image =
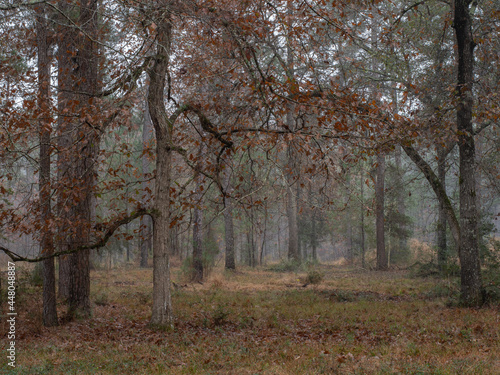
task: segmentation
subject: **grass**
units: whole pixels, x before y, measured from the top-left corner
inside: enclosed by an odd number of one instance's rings
[[[317,270],[322,276],[321,282],[303,287],[309,271],[287,273],[261,269],[241,269],[228,273],[218,270],[202,285],[183,284],[178,268],[173,270],[174,280],[178,286],[173,292],[173,303],[176,315],[174,331],[169,332],[152,330],[148,325],[151,304],[152,270],[130,268],[92,272],[92,299],[95,304],[92,319],[68,322],[58,328],[43,328],[40,321],[40,287],[22,286],[23,311],[18,320],[17,369],[8,372],[4,356],[0,358],[0,373],[25,374],[376,374],[497,374],[500,367],[500,321],[498,305],[478,310],[449,307],[448,301],[456,293],[457,284],[455,279],[413,278],[405,271],[361,272],[348,268],[318,266]]]

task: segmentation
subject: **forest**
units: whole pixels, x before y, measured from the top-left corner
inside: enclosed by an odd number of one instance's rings
[[[1,334],[7,344],[0,366],[11,374],[165,374],[496,374],[500,365],[500,3],[496,0],[199,0],[0,0],[0,292]]]

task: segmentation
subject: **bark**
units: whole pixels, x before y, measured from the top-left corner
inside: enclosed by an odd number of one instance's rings
[[[59,251],[68,249],[68,244],[66,240],[68,223],[70,220],[70,211],[65,209],[68,197],[65,192],[71,190],[69,171],[71,170],[70,149],[73,142],[72,135],[74,125],[71,121],[71,112],[69,111],[77,97],[72,92],[73,87],[72,70],[72,58],[76,51],[75,40],[76,42],[76,34],[75,29],[65,26],[68,21],[61,15],[58,19],[57,41],[58,45],[56,52],[58,71],[58,84],[57,107],[58,111],[57,126],[57,149],[59,150],[57,162],[57,180],[59,183],[57,194],[57,207],[56,205],[57,217],[61,218],[57,230],[56,244]],[[60,256],[59,264],[58,297],[64,300],[69,299],[70,277],[70,256]],[[67,14],[75,10],[65,1],[61,1],[58,6],[62,14]]]
[[[78,226],[75,236],[70,240],[72,245],[77,244],[89,244],[91,240],[91,230],[95,200],[93,196],[93,192],[96,180],[96,161],[98,153],[99,135],[96,129],[89,125],[88,121],[83,121],[78,124],[78,128],[75,134],[75,140],[84,139],[72,155],[72,179],[76,184],[79,196],[72,208],[72,216],[77,219]],[[98,68],[99,56],[97,48],[97,20],[98,10],[96,0],[86,0],[79,3],[79,16],[78,23],[84,32],[79,32],[77,36],[77,49],[74,57],[73,75],[75,79],[75,90],[79,92],[77,104],[80,118],[91,117],[98,113],[96,103],[92,93],[98,92]],[[70,282],[68,304],[70,316],[87,317],[91,315],[90,292],[90,250],[84,250],[70,255]],[[90,118],[90,122],[96,121]]]
[[[54,245],[52,236],[51,221],[51,181],[50,177],[51,161],[51,124],[49,111],[50,105],[50,63],[48,53],[49,48],[47,30],[47,21],[45,17],[45,7],[41,5],[36,7],[36,35],[38,54],[37,58],[38,72],[38,95],[39,117],[40,163],[39,174],[40,178],[39,183],[39,191],[41,210],[42,236],[41,237],[41,253],[48,256],[54,252]],[[56,287],[54,259],[50,258],[42,262],[43,272],[43,324],[46,326],[54,326],[58,325],[58,321],[56,305]]]
[[[153,304],[150,324],[162,327],[173,328],[173,318],[170,285],[170,266],[168,249],[170,230],[170,190],[172,167],[172,129],[175,117],[168,118],[164,103],[164,93],[170,53],[171,37],[171,26],[168,10],[164,9],[157,20],[157,43],[156,54],[152,66],[148,72],[150,82],[148,90],[148,104],[153,125],[155,130],[156,140],[156,170],[153,239]]]
[[[225,242],[226,246],[225,259],[225,268],[233,270],[236,268],[235,261],[234,233],[233,213],[232,204],[232,200],[231,196],[232,192],[231,177],[231,169],[228,167],[226,170],[224,178],[224,182],[226,194],[224,197],[224,202],[225,208],[224,212],[225,234]]]
[[[458,57],[457,94],[458,103],[457,114],[457,124],[459,155],[459,170],[460,222],[461,231],[460,244],[461,282],[461,303],[466,306],[478,306],[482,304],[482,284],[479,255],[477,222],[478,218],[476,198],[475,175],[475,154],[474,131],[472,123],[473,101],[473,94],[472,89],[474,77],[473,72],[473,53],[475,45],[472,33],[472,20],[469,12],[470,0],[455,0],[454,26],[457,44]]]
[[[95,201],[93,197],[93,188],[95,184],[95,162],[98,150],[99,138],[95,127],[90,125],[95,121],[93,117],[98,113],[93,95],[97,90],[98,63],[99,59],[96,42],[97,36],[97,1],[88,0],[75,4],[60,2],[59,9],[66,15],[61,17],[58,52],[58,81],[59,89],[58,106],[59,114],[58,125],[59,137],[58,144],[60,152],[58,162],[58,175],[61,185],[58,192],[58,209],[62,219],[58,237],[58,244],[61,250],[87,245],[91,241],[90,231],[92,224]],[[90,315],[90,277],[89,250],[84,250],[73,254],[60,261],[60,294],[68,300],[68,316],[86,317]],[[65,26],[67,23],[80,25],[82,32],[72,26]],[[70,22],[66,17],[73,19]]]
[[[386,251],[385,242],[384,208],[385,194],[384,190],[385,188],[384,184],[385,176],[385,157],[381,152],[377,156],[377,169],[376,173],[377,175],[375,188],[376,204],[376,233],[377,255],[377,270],[386,270],[388,267],[388,259]]]

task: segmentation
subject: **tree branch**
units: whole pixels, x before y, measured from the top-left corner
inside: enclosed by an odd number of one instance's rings
[[[116,220],[109,224],[103,236],[98,240],[92,244],[88,245],[80,246],[61,251],[55,252],[49,255],[42,255],[34,258],[24,257],[0,245],[0,250],[4,252],[8,256],[15,262],[26,262],[33,263],[56,257],[75,253],[80,251],[100,248],[104,247],[117,229],[126,224],[141,216],[148,215],[154,218],[154,215],[148,210],[143,208],[136,211],[125,217]]]

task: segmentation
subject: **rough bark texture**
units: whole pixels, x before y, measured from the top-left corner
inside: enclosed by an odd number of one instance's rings
[[[470,0],[455,0],[454,26],[456,35],[458,59],[457,96],[458,100],[457,117],[457,124],[460,171],[459,184],[460,206],[460,225],[461,229],[460,246],[461,280],[461,301],[464,306],[478,306],[482,304],[482,285],[479,256],[477,225],[478,216],[476,202],[475,177],[475,153],[474,132],[472,123],[473,97],[472,89],[474,77],[473,72],[473,53],[475,44],[472,33],[471,17],[469,12]]]
[[[79,32],[77,36],[76,53],[72,59],[74,65],[72,70],[75,88],[78,93],[78,100],[77,105],[80,119],[89,118],[92,119],[78,122],[74,135],[76,140],[82,140],[71,155],[71,168],[69,172],[78,191],[75,204],[71,207],[72,217],[76,219],[77,229],[70,240],[71,246],[89,244],[91,240],[91,228],[93,217],[95,200],[93,194],[96,178],[96,161],[99,144],[99,135],[95,127],[90,126],[89,122],[94,122],[93,117],[98,111],[92,94],[97,91],[98,63],[99,59],[96,42],[97,36],[97,0],[86,0],[79,3],[79,14],[78,23],[84,32]],[[90,250],[84,250],[70,255],[70,269],[68,306],[70,316],[87,317],[91,315],[90,292]]]
[[[150,80],[148,92],[148,104],[153,125],[155,130],[156,140],[156,170],[153,237],[153,301],[152,314],[150,322],[152,325],[173,328],[173,321],[170,285],[170,268],[168,247],[170,230],[170,192],[172,160],[171,150],[172,144],[172,129],[175,118],[168,118],[164,103],[164,92],[170,53],[171,35],[171,25],[168,12],[165,8],[157,18],[157,49],[153,64],[148,73]]]
[[[59,150],[57,162],[57,179],[59,185],[57,197],[56,216],[60,218],[61,222],[58,226],[56,243],[59,251],[68,250],[68,245],[66,238],[67,227],[66,222],[70,220],[70,212],[65,209],[68,198],[64,192],[70,190],[70,184],[68,172],[71,167],[71,162],[69,156],[72,140],[73,125],[71,121],[71,114],[70,110],[76,98],[72,91],[73,87],[72,66],[72,58],[76,53],[76,31],[71,27],[66,26],[67,21],[63,15],[60,15],[57,20],[58,28],[57,39],[58,47],[56,51],[57,64],[58,68],[58,86],[57,107],[58,111],[57,128],[57,149]],[[59,265],[58,297],[66,301],[69,297],[70,258],[69,256],[58,257]],[[67,14],[75,10],[65,1],[61,1],[58,6],[62,14]]]
[[[60,152],[58,160],[58,177],[61,185],[58,192],[58,211],[62,220],[58,235],[58,246],[60,250],[82,246],[90,242],[90,229],[93,217],[95,200],[92,195],[95,182],[95,161],[98,151],[99,135],[93,125],[94,117],[99,112],[92,94],[97,90],[98,63],[99,57],[97,51],[97,1],[88,0],[73,4],[62,2],[58,6],[65,16],[60,16],[58,39],[58,84],[59,88],[58,101],[58,148]],[[89,250],[83,250],[60,260],[60,295],[68,300],[68,316],[89,316],[91,312],[90,299]],[[81,28],[82,32],[75,28],[75,24]]]
[[[384,208],[385,194],[384,190],[385,186],[384,182],[385,178],[385,157],[381,152],[377,156],[377,168],[376,175],[377,175],[375,188],[376,206],[376,232],[377,254],[377,270],[386,270],[388,267],[388,259],[386,251],[385,242]]]
[[[232,204],[232,200],[231,196],[232,192],[231,177],[231,169],[228,167],[226,170],[224,177],[224,183],[226,194],[224,198],[224,202],[225,208],[224,212],[225,234],[225,242],[226,246],[225,257],[225,268],[233,270],[236,269],[235,258],[234,233],[233,213]]]
[[[36,35],[38,55],[38,95],[40,152],[39,185],[41,212],[42,233],[41,240],[41,253],[45,255],[49,255],[53,253],[54,249],[51,226],[51,185],[50,174],[51,152],[50,148],[51,136],[51,124],[49,111],[50,105],[50,63],[48,54],[47,21],[45,15],[45,7],[41,5],[36,7]],[[56,287],[54,258],[43,261],[43,324],[46,326],[54,326],[58,325],[58,321],[56,305]]]

